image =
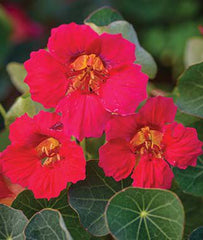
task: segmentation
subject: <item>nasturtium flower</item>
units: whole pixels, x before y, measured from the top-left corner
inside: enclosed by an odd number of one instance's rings
[[[16,119],[14,123],[10,125],[10,134],[9,136],[11,143],[1,155],[1,159],[3,166],[3,173],[10,179],[12,183],[17,183],[33,191],[36,198],[45,198],[49,199],[58,196],[62,190],[66,188],[68,182],[76,183],[77,181],[85,179],[85,167],[86,163],[82,148],[74,142],[72,142],[68,136],[64,134],[63,126],[60,122],[60,116],[55,113],[51,113],[42,111],[41,112],[32,118],[31,118],[26,114]]]
[[[5,176],[2,173],[1,166],[0,169],[0,202],[1,204],[5,204],[10,206],[16,197],[20,192],[24,190],[24,188],[17,184],[12,184],[10,180]]]
[[[0,199],[2,198],[6,198],[11,196],[11,194],[12,194],[7,185],[3,176],[3,174],[0,174]]]
[[[100,137],[104,130],[106,123],[109,119],[112,113],[117,113],[123,115],[132,114],[140,102],[146,98],[146,86],[148,78],[145,74],[141,72],[141,65],[134,64],[135,58],[135,45],[125,39],[119,34],[112,35],[105,33],[99,35],[86,25],[79,25],[73,23],[69,24],[64,24],[52,30],[51,35],[48,41],[48,50],[41,50],[31,53],[31,58],[25,62],[25,67],[28,73],[25,82],[29,85],[32,99],[43,104],[46,108],[55,107],[57,111],[62,113],[62,120],[65,130],[68,135],[74,135],[79,141],[86,137]]]
[[[174,104],[172,99],[163,97],[156,97],[148,100],[144,106],[135,114],[127,116],[114,116],[107,125],[106,130],[107,143],[100,148],[99,153],[100,155],[99,166],[103,168],[106,176],[112,176],[117,182],[127,177],[132,173],[131,177],[133,180],[133,186],[151,188],[170,188],[172,180],[174,176],[170,166],[172,166],[184,169],[190,166],[195,166],[198,155],[202,154],[202,142],[198,140],[197,133],[195,128],[185,127],[181,124],[174,121],[177,108]]]

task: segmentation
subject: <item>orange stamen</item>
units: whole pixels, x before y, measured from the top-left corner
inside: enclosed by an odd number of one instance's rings
[[[104,66],[103,62],[102,61],[99,57],[94,54],[89,54],[91,55],[82,55],[77,58],[76,59],[70,66],[70,71],[68,74],[69,79],[71,79],[71,82],[68,91],[68,93],[78,89],[85,93],[97,93],[98,89],[99,89],[101,84],[105,82],[108,77],[108,71]]]
[[[51,164],[55,163],[57,161],[61,160],[61,158],[59,154],[60,145],[59,141],[54,138],[50,137],[51,138],[48,138],[43,141],[35,148],[39,157],[41,160],[43,166],[49,166]]]
[[[149,153],[156,157],[160,158],[161,156],[161,143],[163,135],[160,131],[151,129],[147,126],[140,129],[141,130],[137,132],[131,140],[130,143],[132,150],[136,153],[138,153],[142,155],[146,153]]]

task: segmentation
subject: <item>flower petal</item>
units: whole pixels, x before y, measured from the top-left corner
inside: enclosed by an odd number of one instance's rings
[[[82,94],[78,91],[77,91],[70,94],[60,102],[57,108],[57,111],[62,113],[62,121],[64,125],[64,131],[69,135],[73,135],[80,141],[85,137],[100,137],[104,130],[107,122],[111,115],[104,109],[100,101],[99,97],[93,94]]]
[[[11,145],[4,151],[2,155],[3,167],[3,171],[10,179],[14,183],[18,183],[24,187],[26,187],[31,190],[32,190],[36,198],[49,198],[57,197],[60,193],[66,186],[69,181],[75,183],[80,180],[84,180],[85,176],[85,168],[86,162],[83,153],[82,148],[75,143],[67,140],[64,143],[62,140],[62,146],[60,150],[59,154],[62,158],[57,162],[54,163],[53,166],[48,167],[41,164],[41,160],[38,158],[34,149],[29,149],[25,147],[15,146]]]
[[[24,63],[24,65],[28,73],[24,81],[29,85],[31,94],[33,100],[42,103],[46,108],[55,107],[59,100],[65,95],[68,85],[68,81],[65,76],[63,67],[46,51],[41,49],[39,51],[31,53],[31,58]]]
[[[20,186],[27,187],[28,185],[29,179],[35,170],[37,166],[41,165],[41,163],[34,150],[34,149],[28,147],[24,147],[17,145],[9,145],[3,152],[1,156],[2,164],[3,162],[3,174],[4,174],[10,179],[12,183],[16,183],[22,185]]]
[[[89,26],[85,25],[78,25],[74,23],[69,23],[71,24],[64,24],[59,26],[59,27],[52,29],[50,39],[49,37],[48,44],[48,48],[51,54],[52,55],[62,63],[67,64],[69,64],[72,59],[77,56],[83,53],[86,53],[86,51],[95,40],[99,37],[97,33],[92,30]]]
[[[202,147],[203,143],[202,142],[198,140],[196,129],[187,127],[185,127],[181,124],[179,124],[175,122],[175,123],[170,124],[165,126],[164,130],[164,134],[163,138],[162,143],[165,149],[165,153],[164,154],[165,158],[171,165],[184,169],[188,167],[189,166],[196,166],[197,158],[201,153],[202,155]]]
[[[174,176],[172,171],[169,166],[163,159],[159,158],[149,158],[149,156],[147,155],[143,155],[145,156],[142,156],[137,167],[135,168],[133,173],[131,177],[134,181],[133,180],[133,185],[134,187],[153,188],[158,188],[169,189],[171,186],[172,180]]]
[[[111,176],[117,181],[119,181],[128,177],[132,171],[135,165],[135,154],[132,153],[130,149],[129,144],[128,142],[122,139],[113,139],[101,147],[100,146],[99,153],[99,165],[104,171],[106,176]]]
[[[131,114],[133,115],[125,116],[112,115],[111,119],[107,122],[106,129],[105,128],[106,138],[108,142],[110,139],[118,138],[122,138],[128,141],[132,139],[135,134],[137,125],[136,122],[136,114]]]
[[[173,103],[173,99],[160,96],[157,97],[149,98],[144,106],[139,110],[137,122],[141,125],[146,126],[158,126],[161,128],[167,123],[173,122],[174,120],[177,109],[177,106]]]
[[[86,163],[83,152],[81,147],[74,142],[66,141],[67,142],[62,142],[62,146],[58,155],[63,156],[61,160],[55,163],[53,167],[45,167],[41,166],[35,169],[29,180],[28,188],[32,190],[36,198],[45,198],[49,199],[58,196],[62,190],[66,188],[68,182],[76,183],[77,181],[85,179],[86,173],[85,167]]]
[[[101,86],[99,94],[102,99],[104,106],[108,111],[124,115],[134,113],[137,107],[140,103],[142,101],[147,97],[146,90],[146,86],[148,78],[145,74],[141,72],[141,66],[133,64],[135,65],[126,65],[122,67],[115,69],[111,71],[109,79],[107,79],[106,83]]]
[[[15,144],[16,143],[20,145],[32,146],[36,138],[38,137],[36,133],[36,126],[32,118],[31,118],[26,114],[23,115],[23,116],[16,118],[16,119],[10,126],[9,138],[11,142]],[[38,139],[37,140],[38,142]]]
[[[61,132],[61,131],[63,127],[62,123],[60,122],[61,120],[61,116],[54,112],[55,113],[50,112],[40,111],[38,114],[33,117],[34,123],[35,121],[35,126],[37,126],[37,131],[41,134],[54,136]],[[59,126],[59,131],[57,131],[57,126]]]
[[[44,136],[56,136],[60,134],[60,131],[56,131],[56,130],[51,128],[56,124],[59,123],[61,117],[57,114],[43,111],[41,111],[36,115],[35,115],[33,119],[31,118],[26,114],[16,119],[10,126],[10,131],[9,138],[13,144],[17,144],[22,146],[25,145],[28,147],[32,146],[36,146],[38,143],[44,139]]]
[[[7,185],[3,176],[4,175],[0,173],[0,199],[2,198],[6,198],[12,196],[12,193],[9,189]]]
[[[104,33],[100,36],[101,42],[101,49],[100,56],[109,68],[113,68],[124,64],[130,64],[134,62],[135,60],[135,45],[129,41],[123,38],[121,34],[114,34],[114,35],[106,33]]]

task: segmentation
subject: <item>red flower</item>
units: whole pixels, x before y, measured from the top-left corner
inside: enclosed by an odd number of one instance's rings
[[[29,39],[33,38],[37,38],[41,35],[43,31],[42,26],[37,23],[33,22],[26,14],[18,5],[9,3],[4,5],[5,10],[9,17],[10,18],[13,29],[11,39],[16,43],[20,43]]]
[[[0,202],[1,204],[5,204],[10,206],[15,199],[18,194],[25,189],[20,186],[21,185],[16,184],[12,184],[9,179],[2,174],[0,174]]]
[[[24,190],[20,185],[16,184],[12,184],[10,181],[7,177],[3,175],[2,170],[2,161],[0,161],[0,203],[6,204],[7,205],[11,205],[16,196],[22,191]],[[2,152],[1,154],[0,152],[0,158],[1,156]]]
[[[2,174],[0,174],[0,199],[3,198],[10,197],[12,193],[11,192],[6,184]]]
[[[173,173],[170,167],[170,165],[184,169],[189,166],[195,166],[198,155],[202,154],[202,142],[198,141],[196,130],[193,128],[185,127],[181,124],[172,121],[174,121],[177,108],[173,103],[172,99],[163,97],[156,97],[148,100],[138,113],[126,117],[116,116],[111,119],[107,125],[106,134],[108,142],[99,149],[100,157],[99,165],[103,168],[106,175],[114,177],[115,180],[119,181],[129,176],[133,172],[131,176],[133,179],[133,186],[151,188],[149,187],[162,188],[170,188],[173,177]]]
[[[141,72],[141,67],[132,63],[135,61],[135,45],[122,38],[121,34],[112,35],[105,33],[100,36],[88,26],[73,23],[62,25],[52,30],[51,36],[48,42],[48,51],[42,50],[31,53],[31,58],[25,62],[25,67],[28,73],[25,81],[29,86],[33,100],[40,102],[46,107],[57,107],[57,111],[61,112],[65,130],[69,134],[74,135],[77,139],[81,140],[85,137],[99,137],[103,132],[106,123],[110,117],[112,112],[125,115],[133,113],[140,102],[146,98],[146,86],[148,77]]]
[[[83,153],[82,148],[74,142],[71,142],[69,138],[64,134],[63,127],[60,123],[60,118],[56,113],[41,112],[32,119],[26,114],[16,120],[10,127],[10,135],[11,145],[3,152],[1,157],[3,162],[3,171],[7,177],[9,177],[12,183],[17,183],[33,191],[36,198],[48,198],[48,199],[59,196],[60,191],[66,188],[67,182],[72,182],[74,183],[85,178],[85,166],[86,162]]]

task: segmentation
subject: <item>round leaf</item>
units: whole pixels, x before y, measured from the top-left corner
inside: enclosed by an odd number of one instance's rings
[[[28,93],[17,98],[15,102],[11,107],[7,113],[6,116],[5,121],[5,125],[8,126],[18,117],[19,117],[26,113],[31,117],[32,117],[36,114],[41,110],[44,110],[43,106],[39,103],[33,101]]]
[[[29,90],[29,88],[27,84],[23,82],[26,76],[26,74],[27,74],[23,64],[14,62],[12,62],[7,65],[7,70],[9,74],[10,78],[12,82],[19,92],[24,93],[28,92]]]
[[[190,39],[189,39],[186,45],[185,53],[185,57],[184,59],[186,68],[194,64],[195,64],[199,63],[203,61],[203,38],[201,37],[194,37]]]
[[[203,155],[199,157],[198,158],[197,165],[196,167],[192,167],[190,166],[186,169],[185,170],[177,168],[174,168],[173,171],[175,175],[176,181],[178,182],[179,186],[183,191],[184,192],[192,194],[198,196],[203,196]]]
[[[167,239],[180,240],[182,239],[184,219],[184,212],[183,207],[180,201],[176,195],[169,191],[156,189],[146,189],[136,188],[130,187],[114,195],[110,200],[107,206],[106,211],[106,219],[111,233],[115,239],[125,240],[132,239],[140,240],[145,239],[156,239],[163,240]]]
[[[25,239],[24,236],[23,232],[26,224],[27,224],[28,220],[27,219],[21,211],[17,210],[7,206],[0,204],[0,239],[10,239],[21,240]]]
[[[109,24],[114,21],[118,20],[122,20],[124,18],[120,15],[121,14],[114,9],[109,7],[103,7],[98,9],[92,13],[85,19],[85,23],[91,22],[97,25],[98,26],[105,26]]]
[[[66,225],[71,234],[74,239],[78,239],[85,240],[90,239],[90,237],[88,233],[82,227],[79,221],[78,215],[75,212],[69,205],[67,197],[67,190],[63,190],[59,196],[59,197],[51,199],[49,201],[46,199],[35,199],[33,194],[30,190],[26,190],[21,193],[18,196],[14,201],[12,205],[12,207],[16,208],[17,209],[21,209],[28,218],[30,218],[36,213],[44,208],[50,208],[58,210],[62,215]]]
[[[180,109],[184,112],[198,117],[203,118],[203,63],[193,65],[186,70],[180,78],[178,82],[178,92],[179,96],[177,99],[177,104]]]
[[[58,211],[54,210],[44,209],[38,213],[33,216],[26,227],[25,231],[25,235],[27,240],[31,240],[35,239],[42,240],[53,240],[57,239],[64,240],[72,240],[72,238],[70,234],[66,228],[62,217],[60,213]]]
[[[194,230],[191,234],[189,238],[189,240],[199,240],[203,239],[203,226],[201,227],[200,227]]]
[[[203,225],[203,217],[202,219],[203,213],[203,202],[202,198],[194,196],[193,195],[184,193],[178,186],[178,185],[175,180],[173,183],[171,190],[176,194],[177,194],[181,201],[183,205],[185,213],[185,217],[184,234],[184,239],[189,239],[189,236],[192,231],[196,228],[202,225]]]
[[[92,160],[87,163],[87,176],[85,181],[81,181],[71,186],[69,190],[69,202],[72,207],[78,212],[81,222],[86,229],[91,233],[96,236],[103,236],[109,233],[105,221],[104,212],[108,201],[114,194],[122,189],[127,186],[131,185],[131,180],[128,179],[124,181],[117,182],[112,179],[114,178],[109,178],[105,176],[102,169],[98,167],[98,161]]]

